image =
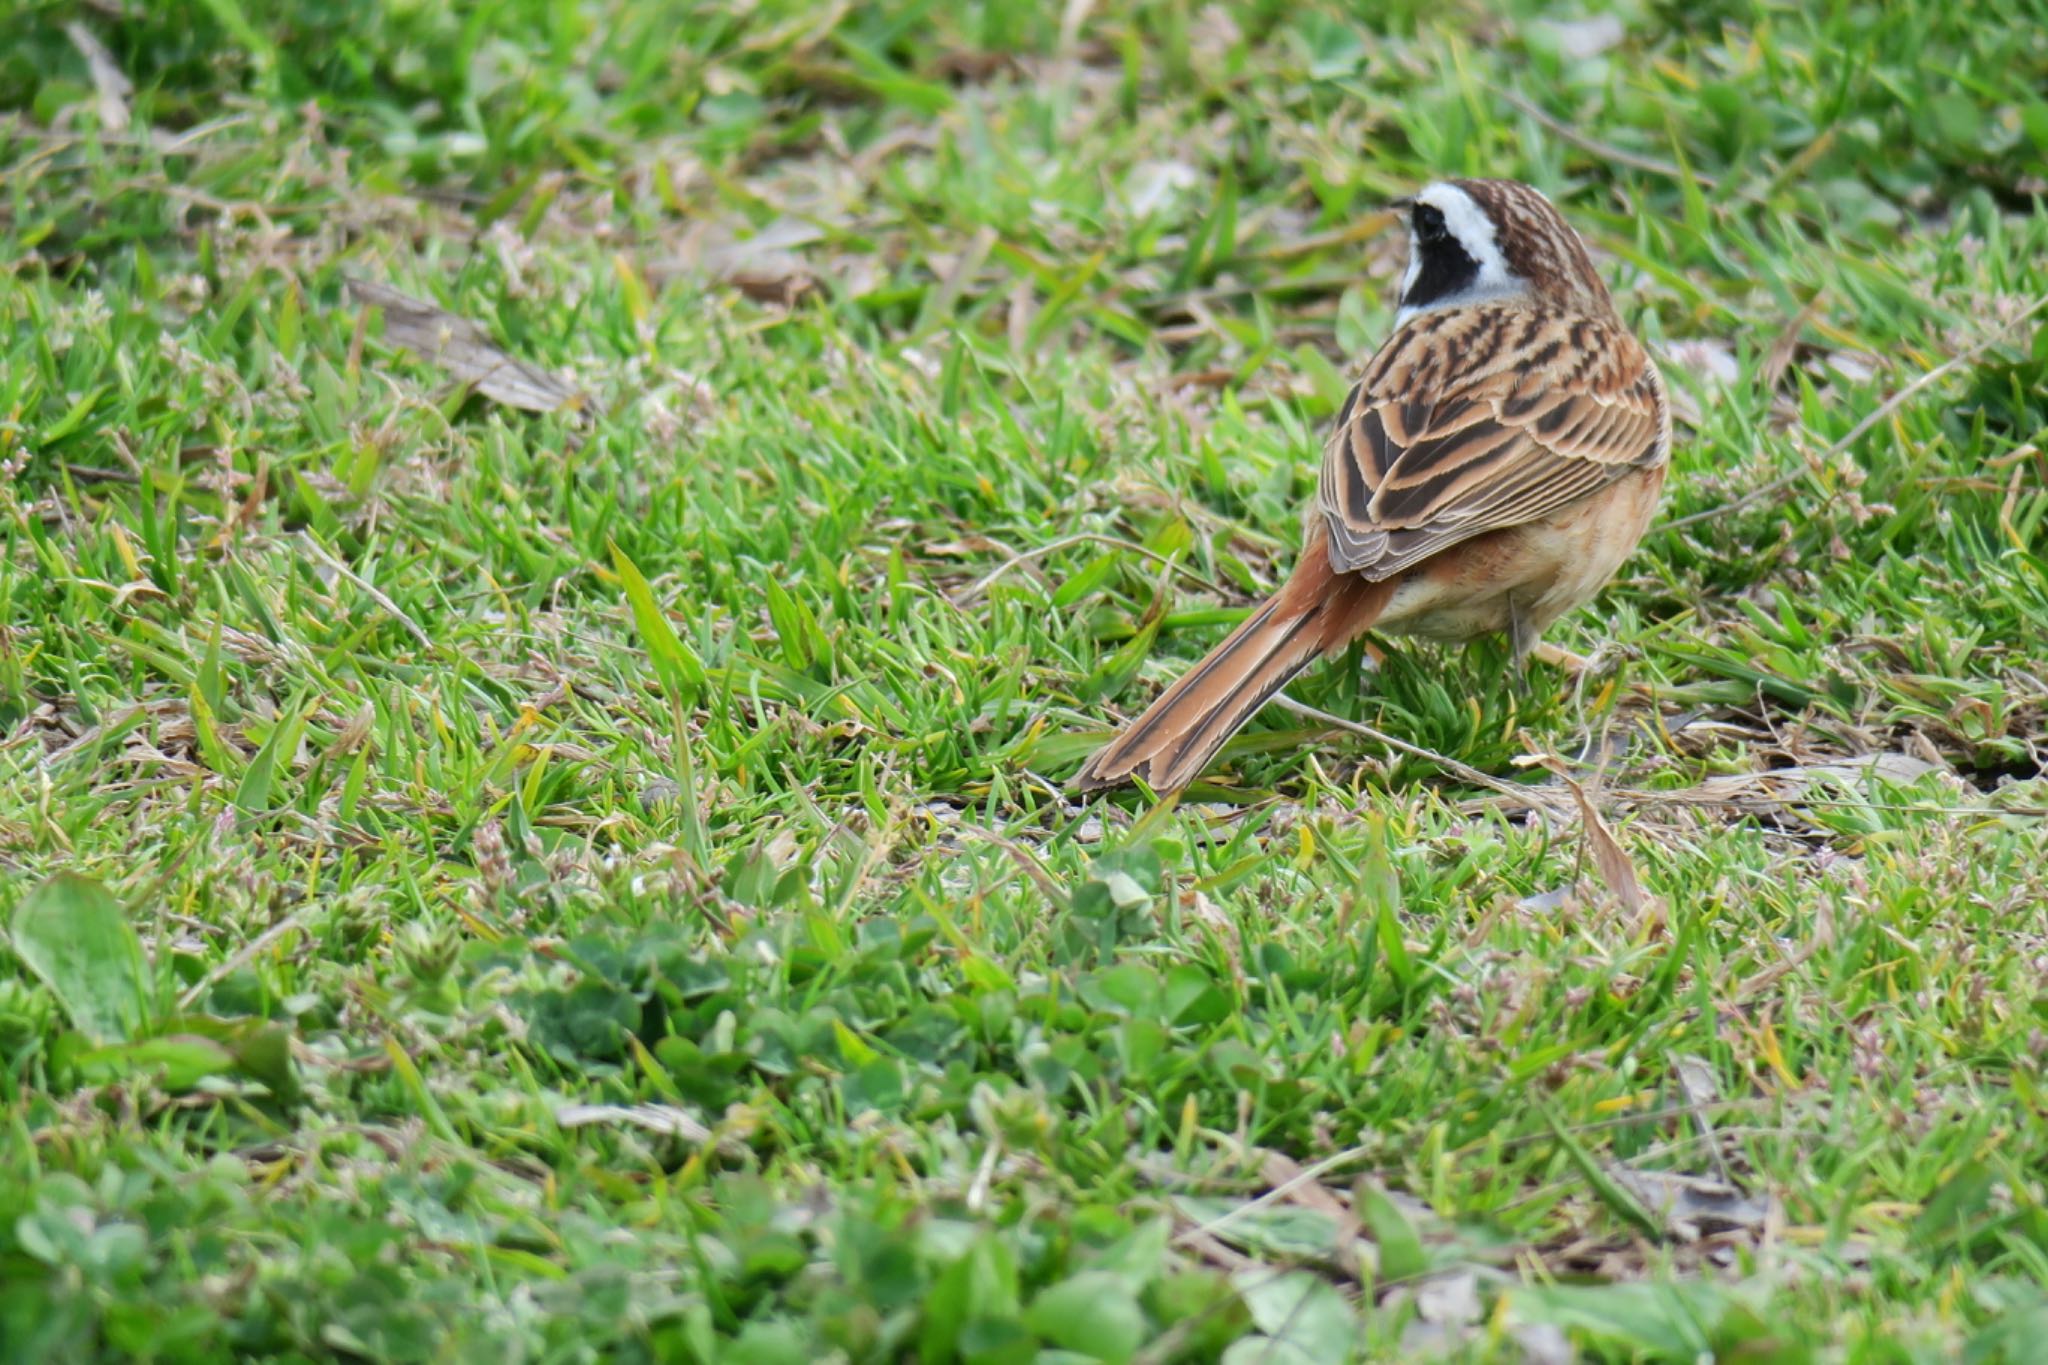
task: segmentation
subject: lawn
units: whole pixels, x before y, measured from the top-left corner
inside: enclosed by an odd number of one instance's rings
[[[21,0],[0,39],[0,1359],[713,1362],[2038,1361],[2048,1322],[2048,13],[2039,4],[1341,5],[1331,3],[503,0],[466,7],[328,0]],[[1503,646],[1395,646],[1311,671],[1176,802],[1065,790],[1082,757],[1229,628],[1292,565],[1323,429],[1390,319],[1403,246],[1385,202],[1452,173],[1529,179],[1581,229],[1679,401],[1678,450],[1659,522],[1604,595],[1550,633],[1593,668],[1508,675]]]

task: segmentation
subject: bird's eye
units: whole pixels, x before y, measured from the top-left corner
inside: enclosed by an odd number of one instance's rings
[[[1412,230],[1415,238],[1419,244],[1428,245],[1443,241],[1449,235],[1441,211],[1430,205],[1422,204],[1415,207],[1412,217]]]

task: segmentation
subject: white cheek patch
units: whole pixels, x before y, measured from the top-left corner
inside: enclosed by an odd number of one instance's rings
[[[1477,286],[1506,283],[1512,277],[1497,244],[1494,224],[1477,202],[1464,190],[1448,183],[1437,183],[1429,186],[1416,196],[1416,201],[1437,208],[1443,215],[1447,230],[1480,266]]]
[[[1413,197],[1415,203],[1433,206],[1442,214],[1446,230],[1479,267],[1469,287],[1419,307],[1402,307],[1397,314],[1396,323],[1402,325],[1421,312],[1467,305],[1489,299],[1522,294],[1527,284],[1511,272],[1497,243],[1493,222],[1470,195],[1453,184],[1440,182],[1430,184]],[[1406,297],[1421,271],[1421,253],[1411,246],[1409,262],[1401,285],[1401,297]]]

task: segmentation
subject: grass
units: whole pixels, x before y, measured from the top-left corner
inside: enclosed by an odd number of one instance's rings
[[[8,1360],[1227,1360],[2029,1360],[2048,1318],[2045,732],[2048,728],[2048,313],[2048,27],[2038,6],[1627,4],[1559,21],[1533,7],[1127,4],[631,4],[29,4],[0,21],[0,916],[0,1338]],[[1178,806],[1062,792],[1078,760],[1287,571],[1322,424],[1388,321],[1399,244],[1377,204],[1455,172],[1530,178],[1579,223],[1688,406],[1663,520],[1601,600],[1551,633],[1600,668],[1506,682],[1493,645],[1318,670],[1293,695],[1451,761],[1394,753],[1276,709]],[[432,301],[557,381],[530,412],[477,392],[348,294],[352,277]]]

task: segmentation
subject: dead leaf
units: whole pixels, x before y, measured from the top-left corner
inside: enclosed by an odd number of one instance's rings
[[[99,123],[104,130],[125,131],[130,123],[128,99],[132,92],[132,84],[118,66],[110,52],[92,32],[79,22],[73,21],[64,25],[64,32],[86,61],[96,94]]]
[[[1224,1243],[1204,1230],[1199,1220],[1176,1208],[1174,1212],[1177,1245],[1187,1248],[1203,1259],[1226,1271],[1232,1272],[1256,1266],[1258,1262]]]
[[[1670,366],[1689,377],[1701,397],[1697,398],[1683,386],[1671,386],[1668,394],[1675,421],[1697,430],[1703,423],[1702,401],[1716,401],[1724,390],[1739,380],[1740,367],[1732,348],[1726,342],[1705,338],[1694,338],[1668,343],[1663,348],[1664,358]]]
[[[1767,352],[1759,372],[1761,386],[1766,393],[1775,393],[1784,375],[1800,351],[1800,337],[1819,311],[1824,295],[1816,294],[1795,316],[1780,333]]]
[[[1638,914],[1648,902],[1631,859],[1579,783],[1569,776],[1561,763],[1554,759],[1546,759],[1543,764],[1571,791],[1578,808],[1588,849],[1603,881],[1631,916]]]
[[[1759,1234],[1770,1222],[1776,1206],[1768,1196],[1751,1196],[1726,1181],[1674,1171],[1637,1169],[1618,1163],[1609,1163],[1608,1175],[1637,1199],[1647,1211],[1661,1218],[1668,1232],[1681,1241],[1692,1242],[1708,1236],[1736,1232]]]
[[[110,604],[110,609],[117,614],[135,597],[145,595],[167,600],[169,596],[149,580],[138,580],[124,584],[117,589]]]
[[[1880,752],[1856,756],[1794,770],[1804,779],[1819,777],[1849,781],[1872,775],[1893,783],[1909,783],[1934,772],[1948,773],[1947,764],[1900,752]]]
[[[1513,903],[1513,908],[1524,913],[1544,915],[1553,914],[1572,901],[1572,889],[1566,885],[1522,897]]]
[[[818,275],[796,249],[822,240],[826,234],[812,222],[783,217],[744,239],[734,238],[723,228],[709,227],[684,246],[675,262],[649,271],[656,278],[696,270],[735,287],[752,299],[789,306],[819,286]]]
[[[1947,766],[1905,753],[1889,752],[1860,755],[1828,762],[1711,777],[1688,789],[1669,793],[1666,799],[1703,804],[1723,803],[1761,810],[1796,804],[1813,786],[1831,781],[1857,790],[1871,776],[1896,784],[1907,785],[1931,773],[1948,773]]]
[[[972,535],[960,540],[927,543],[919,548],[921,553],[934,556],[965,558],[995,552],[1009,553],[1007,548],[985,537]]]
[[[1261,1154],[1261,1177],[1276,1194],[1288,1201],[1326,1214],[1335,1220],[1342,1236],[1348,1240],[1360,1235],[1360,1226],[1348,1203],[1311,1176],[1291,1158],[1277,1151],[1263,1150]]]
[[[1712,1064],[1702,1057],[1689,1054],[1674,1054],[1671,1059],[1673,1070],[1688,1105],[1696,1109],[1702,1109],[1715,1103],[1720,1097],[1718,1084]]]
[[[1385,1307],[1395,1307],[1405,1299],[1413,1303],[1415,1316],[1403,1330],[1401,1345],[1405,1359],[1449,1358],[1468,1352],[1484,1314],[1478,1270],[1470,1267],[1461,1267],[1451,1271],[1430,1276],[1412,1285],[1396,1287],[1387,1297]]]
[[[1525,1323],[1515,1322],[1507,1332],[1522,1352],[1521,1359],[1528,1365],[1571,1365],[1580,1358],[1569,1338],[1562,1329],[1551,1323]]]
[[[970,84],[985,83],[998,74],[1014,70],[1019,59],[1012,53],[1003,51],[949,49],[938,54],[934,66],[937,74],[958,82]]]
[[[1689,1054],[1674,1054],[1671,1059],[1672,1069],[1693,1121],[1698,1128],[1717,1172],[1725,1183],[1732,1183],[1720,1140],[1710,1115],[1710,1109],[1721,1097],[1713,1065],[1704,1058]]]
[[[1238,376],[1235,368],[1215,367],[1202,370],[1169,374],[1158,381],[1157,387],[1166,392],[1172,392],[1188,389],[1221,388],[1232,382]]]
[[[503,351],[477,324],[381,284],[345,277],[350,294],[360,303],[382,311],[385,339],[449,370],[458,379],[486,397],[510,407],[539,412],[581,408],[586,397],[559,378]]]

